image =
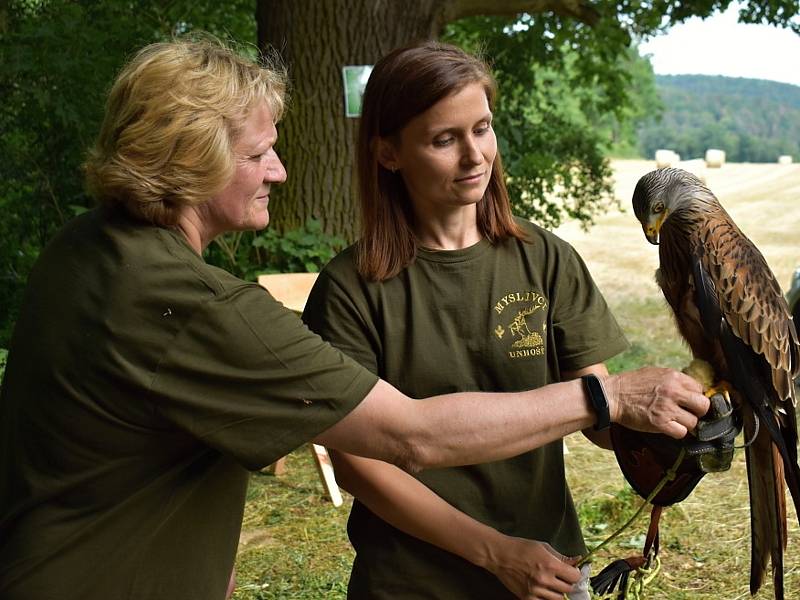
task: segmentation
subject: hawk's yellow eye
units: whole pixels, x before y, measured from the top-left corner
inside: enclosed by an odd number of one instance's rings
[[[664,203],[659,201],[654,204],[652,208],[652,212],[656,214],[658,214],[664,211]]]

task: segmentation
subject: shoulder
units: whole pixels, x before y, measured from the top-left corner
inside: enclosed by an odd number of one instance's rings
[[[143,222],[117,211],[102,209],[97,215],[99,235],[98,244],[107,260],[112,260],[122,265],[117,274],[119,281],[125,280],[128,287],[139,296],[172,297],[179,298],[188,305],[227,295],[241,287],[258,287],[254,283],[244,281],[224,269],[208,264],[189,244],[180,231]]]
[[[529,250],[538,247],[545,250],[567,253],[574,253],[575,251],[571,244],[561,238],[554,233],[530,221],[520,217],[514,217],[515,222],[522,230],[526,240],[521,240],[520,244]]]
[[[321,271],[318,278],[318,283],[324,283],[327,285],[333,283],[340,288],[347,290],[354,290],[360,288],[368,283],[359,273],[356,264],[356,248],[357,244],[353,244],[342,251],[329,261]]]
[[[356,266],[356,250],[357,244],[354,244],[344,249],[328,262],[322,270],[320,274],[325,274],[329,276],[345,276],[349,277],[358,274]]]

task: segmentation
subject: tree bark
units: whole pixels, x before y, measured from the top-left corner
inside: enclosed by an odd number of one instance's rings
[[[581,0],[259,0],[257,6],[258,41],[261,48],[271,46],[278,51],[287,65],[292,86],[289,108],[279,128],[278,152],[284,161],[288,174],[287,182],[274,193],[270,208],[273,226],[280,231],[302,226],[310,218],[320,219],[326,231],[353,240],[358,236],[357,184],[354,169],[354,156],[358,119],[345,117],[342,67],[346,65],[371,65],[393,48],[416,39],[432,39],[438,37],[447,23],[462,17],[478,14],[510,14],[551,10],[590,22],[596,17],[594,10]]]

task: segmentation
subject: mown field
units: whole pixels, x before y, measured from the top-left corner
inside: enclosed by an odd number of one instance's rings
[[[336,509],[325,497],[308,449],[301,448],[288,457],[288,471],[280,477],[257,473],[252,479],[237,562],[239,586],[233,598],[240,600],[294,599],[307,600],[344,598],[352,553],[346,538],[345,525],[351,498],[345,493],[345,506]],[[663,569],[645,597],[655,600],[731,600],[749,598],[749,510],[743,452],[738,451],[731,471],[707,476],[686,501],[665,511],[661,525]],[[609,364],[612,369],[625,369],[650,364],[681,368],[688,360],[688,353],[675,334],[668,313],[653,280],[658,250],[646,242],[628,204],[637,178],[655,166],[652,161],[621,161],[614,163],[618,195],[625,210],[604,215],[588,233],[571,224],[557,231],[574,245],[586,261],[629,338],[632,348]],[[705,172],[706,181],[745,233],[759,246],[782,286],[787,286],[793,269],[800,265],[800,165],[730,164]],[[639,502],[626,485],[611,454],[592,447],[581,435],[567,437],[567,473],[589,547],[600,541],[634,512]],[[794,510],[789,511],[789,543],[786,555],[785,586],[787,599],[800,598],[800,532]],[[599,568],[615,557],[633,554],[640,548],[647,521],[644,517],[595,560]],[[767,583],[757,597],[763,599],[773,598],[771,584]]]

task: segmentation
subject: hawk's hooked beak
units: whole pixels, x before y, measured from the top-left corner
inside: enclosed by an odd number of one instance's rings
[[[661,227],[667,215],[667,210],[654,215],[650,215],[647,223],[643,225],[643,230],[647,240],[654,245],[659,245],[659,236]]]

